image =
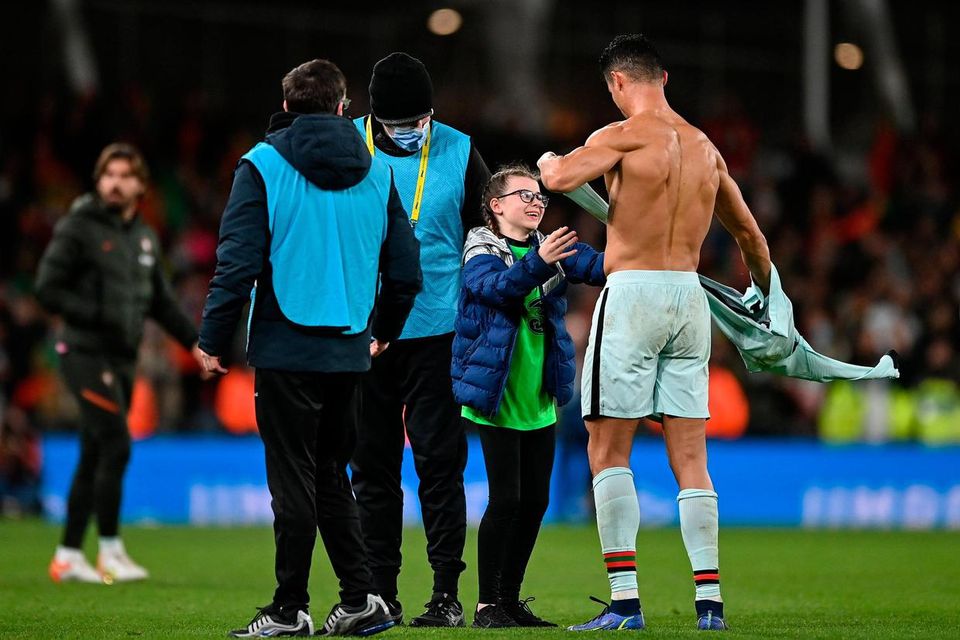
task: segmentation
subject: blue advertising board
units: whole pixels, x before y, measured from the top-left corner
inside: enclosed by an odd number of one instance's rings
[[[960,529],[960,447],[929,448],[918,445],[862,445],[832,446],[812,441],[746,440],[709,443],[710,471],[720,499],[721,523],[726,526],[800,526],[818,528],[853,528]],[[135,443],[125,482],[122,515],[124,522],[212,525],[270,524],[272,520],[261,441],[256,437],[198,436],[160,436]],[[640,502],[643,526],[667,526],[677,523],[676,489],[661,442],[650,437],[637,440],[631,460]],[[548,522],[590,522],[590,476],[583,445],[558,442]],[[45,437],[43,495],[47,517],[60,522],[64,517],[67,492],[78,455],[77,437],[61,435]],[[478,523],[486,504],[487,487],[479,440],[471,436],[465,482],[469,522]],[[420,521],[411,451],[407,448],[403,467],[404,519],[410,525]]]

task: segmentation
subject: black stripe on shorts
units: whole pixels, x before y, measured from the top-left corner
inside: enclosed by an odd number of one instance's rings
[[[591,394],[590,414],[585,417],[592,418],[600,417],[600,371],[601,367],[600,363],[605,309],[608,293],[608,289],[604,288],[601,296],[594,347],[592,367]]]

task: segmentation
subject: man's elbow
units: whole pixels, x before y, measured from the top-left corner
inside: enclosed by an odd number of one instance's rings
[[[757,227],[742,230],[735,238],[742,251],[748,255],[769,260],[769,249],[767,241],[764,235]]]
[[[568,176],[564,176],[561,172],[552,168],[545,171],[541,172],[541,181],[544,187],[548,190],[557,193],[565,193],[571,191],[577,186]]]
[[[419,269],[414,272],[407,272],[394,277],[391,287],[396,294],[402,297],[415,297],[422,290],[422,275]]]
[[[411,295],[415,296],[420,293],[423,287],[423,282],[422,275],[418,274],[416,278],[412,279],[408,283],[407,290]]]
[[[767,263],[771,262],[771,257],[768,243],[763,233],[757,232],[757,236],[755,240],[756,253],[760,259]]]

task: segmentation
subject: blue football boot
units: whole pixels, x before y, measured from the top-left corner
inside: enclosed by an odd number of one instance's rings
[[[642,612],[628,616],[624,616],[609,612],[610,605],[607,603],[590,595],[591,600],[604,605],[603,611],[598,615],[585,623],[568,627],[568,631],[597,631],[608,630],[612,631],[621,630],[643,630],[645,626],[644,620]]]
[[[729,629],[729,628],[723,618],[718,616],[714,615],[712,611],[708,611],[699,617],[697,627],[698,630],[705,630],[724,631]]]

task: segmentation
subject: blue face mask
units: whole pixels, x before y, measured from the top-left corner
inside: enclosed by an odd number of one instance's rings
[[[416,126],[406,127],[396,127],[392,137],[395,143],[401,148],[407,151],[416,151],[422,148],[425,143],[430,124],[428,123],[420,130]]]

